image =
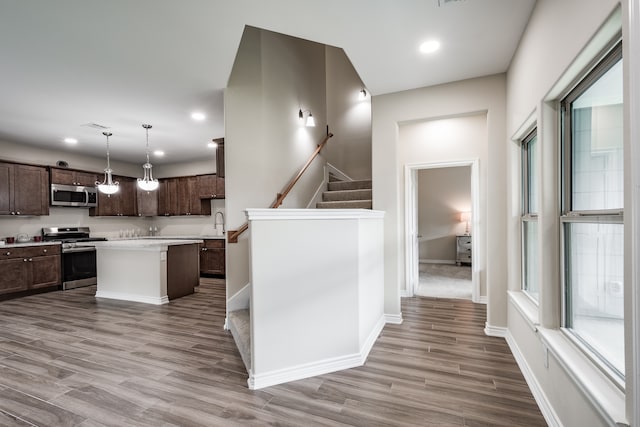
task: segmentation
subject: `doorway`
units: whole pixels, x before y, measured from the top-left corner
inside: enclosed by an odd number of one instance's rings
[[[450,162],[414,164],[405,166],[406,187],[406,216],[405,220],[407,241],[407,296],[420,295],[447,298],[461,298],[470,299],[475,302],[480,302],[480,286],[476,263],[478,243],[473,237],[476,225],[480,223],[477,204],[478,184],[478,159]]]

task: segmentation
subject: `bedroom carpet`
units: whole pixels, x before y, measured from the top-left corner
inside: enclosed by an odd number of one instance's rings
[[[419,268],[419,284],[415,295],[441,298],[472,299],[472,280],[471,267],[467,265],[460,266],[447,264],[420,263]]]

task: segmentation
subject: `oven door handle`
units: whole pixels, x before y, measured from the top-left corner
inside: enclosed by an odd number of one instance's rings
[[[68,253],[85,252],[96,251],[95,247],[91,246],[83,246],[85,247],[81,247],[67,248],[62,250],[62,253]]]

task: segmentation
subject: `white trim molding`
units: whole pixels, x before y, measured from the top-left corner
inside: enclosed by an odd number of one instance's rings
[[[145,296],[134,294],[130,294],[117,292],[113,292],[97,290],[95,297],[100,298],[122,300],[157,305],[169,304],[169,300],[168,296],[156,297]]]
[[[630,195],[626,200],[631,209],[625,210],[625,229],[630,226],[625,238],[630,242],[625,249],[630,246],[630,253],[624,262],[630,264],[629,285],[624,287],[628,290],[625,295],[625,299],[629,298],[628,309],[625,313],[625,326],[629,326],[630,332],[626,334],[627,339],[625,343],[628,349],[624,355],[630,360],[627,364],[627,371],[625,377],[627,384],[626,413],[631,425],[636,426],[640,425],[640,360],[640,201],[640,171],[638,167],[630,167],[631,178]],[[640,53],[640,0],[629,0],[621,3],[624,10],[623,33],[624,43],[623,50],[625,73],[627,77],[625,94],[629,95],[625,102],[625,113],[624,122],[630,155],[628,160],[625,164],[625,172],[629,165],[640,165],[640,121],[636,119],[640,116]]]
[[[398,313],[400,314],[386,314],[384,315],[385,319],[385,322],[389,324],[402,324],[403,320],[402,313]]]
[[[404,217],[405,271],[407,295],[413,295],[417,287],[419,257],[415,243],[418,238],[417,225],[417,172],[420,170],[453,167],[467,166],[471,168],[471,179],[470,183],[472,212],[472,229],[478,231],[476,235],[481,235],[481,225],[484,218],[480,218],[481,214],[479,199],[480,189],[479,158],[463,159],[442,162],[414,163],[404,164],[404,170],[405,180],[404,184],[405,196]],[[479,303],[482,298],[480,294],[479,253],[481,242],[475,237],[472,241],[472,300]],[[439,260],[445,263],[449,260]]]
[[[255,390],[275,385],[338,371],[352,368],[364,365],[369,354],[384,326],[386,322],[386,315],[380,318],[362,345],[358,353],[321,360],[284,369],[275,370],[258,375],[253,374],[252,370],[249,371],[249,377],[247,381],[249,389]]]
[[[505,338],[507,334],[507,328],[505,327],[492,326],[487,322],[485,322],[485,330],[484,328],[485,335],[490,336],[496,337]]]
[[[587,356],[568,340],[560,330],[552,330],[541,327],[538,331],[543,345],[554,358],[565,372],[607,424],[621,426],[626,425],[625,414],[625,396],[623,391],[596,366]]]
[[[249,283],[242,288],[232,296],[227,299],[227,313],[234,311],[246,309],[250,308],[251,284]]]
[[[558,416],[551,405],[549,400],[526,361],[526,359],[517,344],[511,333],[507,329],[506,336],[506,341],[531,391],[533,396],[541,411],[545,420],[550,427],[562,427],[562,424]]]

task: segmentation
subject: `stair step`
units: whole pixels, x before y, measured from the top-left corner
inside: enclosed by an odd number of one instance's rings
[[[343,180],[341,179],[330,172],[328,181],[331,182],[340,182]]]
[[[318,202],[315,208],[322,209],[372,209],[372,200],[347,200],[345,201],[332,201]]]
[[[250,316],[249,309],[244,309],[242,310],[232,311],[228,313],[228,317],[229,329],[233,336],[248,373],[251,369],[251,339]]]
[[[359,189],[357,190],[338,190],[323,192],[323,201],[336,201],[359,200],[372,200],[372,189]]]
[[[328,190],[331,191],[345,190],[368,189],[372,188],[372,180],[356,180],[354,181],[344,181],[328,182]]]

